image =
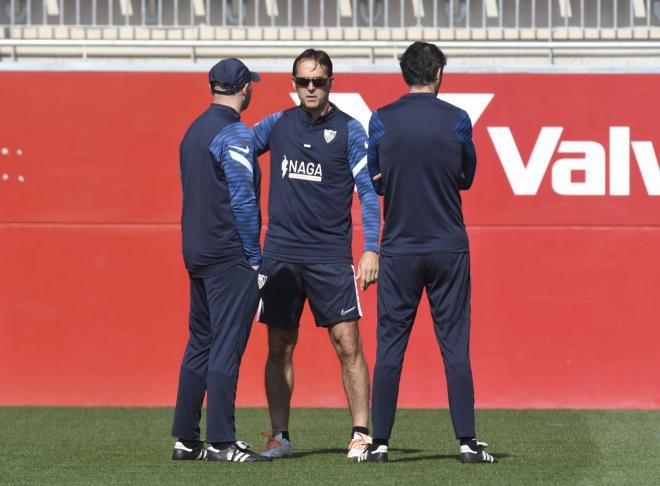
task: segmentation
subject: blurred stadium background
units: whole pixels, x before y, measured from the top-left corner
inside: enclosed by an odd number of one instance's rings
[[[334,101],[365,124],[371,111],[404,93],[395,58],[412,40],[435,41],[450,57],[440,95],[470,111],[480,161],[475,186],[463,199],[473,250],[473,352],[478,408],[659,408],[660,322],[658,307],[660,264],[660,171],[658,164],[660,89],[660,1],[654,0],[69,0],[0,0],[0,405],[71,405],[172,406],[175,396],[178,367],[187,333],[187,282],[180,254],[178,143],[187,125],[207,104],[206,70],[220,57],[238,56],[264,75],[244,119],[251,124],[273,111],[294,105],[288,71],[293,57],[309,45],[326,49],[337,65]],[[299,347],[294,407],[345,406],[334,353],[306,312]],[[420,309],[404,371],[400,404],[405,407],[446,407],[440,359],[424,303]],[[266,346],[264,328],[256,324],[242,368],[238,400],[241,406],[265,406],[262,377]],[[370,367],[375,356],[375,289],[362,293],[365,316],[361,325]],[[362,246],[358,204],[354,205],[355,254]]]

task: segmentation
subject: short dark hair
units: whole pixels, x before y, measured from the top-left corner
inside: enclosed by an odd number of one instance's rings
[[[436,45],[424,42],[415,42],[406,49],[403,55],[399,57],[401,70],[405,81],[409,86],[424,86],[434,83],[439,69],[443,69],[446,64],[446,57]]]
[[[312,60],[321,65],[325,70],[329,78],[333,76],[333,69],[332,62],[329,55],[325,51],[313,49],[309,48],[302,52],[293,62],[292,75],[296,77],[297,68],[299,63],[303,60]]]

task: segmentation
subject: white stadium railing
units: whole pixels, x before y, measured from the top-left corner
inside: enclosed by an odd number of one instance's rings
[[[186,58],[195,63],[200,58],[218,58],[234,56],[264,59],[291,58],[310,45],[309,41],[280,41],[272,45],[265,45],[263,41],[233,41],[167,40],[158,42],[147,40],[96,40],[42,39],[22,40],[0,39],[0,50],[9,49],[8,57],[15,61],[20,57],[41,57],[45,55],[59,57],[101,58],[114,57]],[[618,41],[447,41],[442,43],[442,49],[452,57],[543,58],[547,58],[548,64],[553,64],[557,57],[577,57],[602,56],[628,58],[632,57],[660,59],[660,41],[630,41],[623,43]],[[378,58],[389,58],[393,60],[409,45],[410,41],[314,41],[314,47],[331,50],[334,58],[367,58],[371,64]]]
[[[247,57],[290,56],[290,49],[325,43],[353,52],[356,57],[374,59],[395,55],[406,42],[424,40],[441,42],[443,47],[465,51],[496,52],[514,56],[516,49],[530,50],[551,60],[567,51],[598,55],[613,50],[634,57],[657,56],[657,43],[660,39],[660,0],[243,0],[0,0],[0,60],[34,56],[48,56],[49,52],[67,57],[120,56],[157,57],[168,55],[195,59],[200,56],[217,55],[218,49],[245,49],[239,53]]]
[[[475,28],[541,28],[611,29],[660,26],[660,0],[220,0],[0,0],[0,26],[122,26],[178,27],[182,26],[263,27],[301,27],[306,28],[347,27],[394,28],[417,27],[470,29]]]

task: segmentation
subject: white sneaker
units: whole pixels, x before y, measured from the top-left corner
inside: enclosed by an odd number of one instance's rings
[[[372,442],[372,438],[368,435],[358,432],[354,432],[353,438],[348,447],[347,458],[358,459],[367,449]]]
[[[260,454],[265,457],[276,458],[289,457],[293,455],[293,448],[290,441],[282,437],[281,433],[273,435],[263,432],[260,434],[265,437],[265,445]]]

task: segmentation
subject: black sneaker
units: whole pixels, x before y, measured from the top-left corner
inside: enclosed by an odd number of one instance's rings
[[[488,444],[484,442],[477,442],[477,449],[475,450],[468,445],[460,445],[460,454],[459,458],[460,462],[465,463],[495,463],[497,462],[496,458],[485,451],[484,448],[488,446]]]
[[[172,453],[172,460],[205,460],[207,456],[207,452],[204,446],[203,442],[199,442],[194,448],[189,448],[185,446],[182,442],[177,441],[175,444],[174,449]]]
[[[358,458],[358,462],[376,462],[381,463],[388,462],[388,445],[375,445],[371,444]]]
[[[216,449],[211,446],[207,446],[207,461],[248,462],[271,462],[272,458],[263,456],[249,449],[250,445],[240,441],[237,441],[223,449]]]

